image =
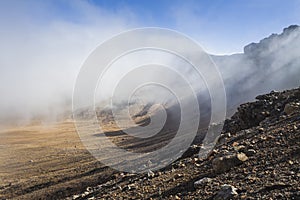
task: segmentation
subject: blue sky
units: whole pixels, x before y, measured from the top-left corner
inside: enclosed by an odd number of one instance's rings
[[[288,0],[290,1],[278,0],[251,0],[247,1],[239,0],[194,0],[190,1],[176,0],[159,0],[153,1],[125,0],[98,1],[92,0],[90,3],[114,12],[117,12],[123,9],[131,10],[138,19],[139,24],[143,26],[157,26],[171,28],[180,31],[189,35],[197,40],[211,51],[218,54],[240,52],[243,46],[250,42],[259,40],[273,33],[280,33],[283,28],[291,24],[299,24],[300,20],[300,1]]]
[[[208,52],[216,54],[229,54],[242,51],[244,46],[251,42],[255,42],[273,33],[280,33],[284,27],[294,24],[300,24],[300,1],[294,0],[285,1],[283,0],[251,0],[247,1],[237,0],[154,0],[99,0],[77,1],[38,1],[31,0],[27,1],[1,1],[0,5],[1,18],[8,24],[21,24],[20,21],[25,20],[22,24],[39,24],[40,26],[35,29],[42,29],[50,23],[57,21],[62,21],[66,23],[70,23],[79,24],[86,27],[96,22],[99,17],[109,30],[111,24],[105,24],[105,18],[111,18],[106,21],[117,19],[121,21],[122,25],[122,30],[136,27],[153,26],[169,28],[185,33],[198,41]]]

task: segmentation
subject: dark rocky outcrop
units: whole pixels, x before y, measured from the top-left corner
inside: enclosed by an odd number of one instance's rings
[[[106,198],[113,199],[122,197],[124,199],[235,199],[300,199],[300,189],[299,185],[300,179],[300,109],[299,105],[300,99],[300,88],[280,92],[271,91],[271,93],[257,96],[257,101],[241,105],[231,119],[226,121],[223,133],[213,151],[204,159],[199,159],[197,152],[186,157],[181,158],[169,166],[159,171],[152,171],[147,174],[133,174],[117,172],[116,176],[107,182],[90,188],[68,199],[89,199]],[[201,144],[193,145],[193,149],[199,149]]]

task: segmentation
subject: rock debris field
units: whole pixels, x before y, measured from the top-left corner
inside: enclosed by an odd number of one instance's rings
[[[204,159],[197,158],[200,145],[194,143],[185,155],[171,165],[154,172],[150,171],[146,174],[135,174],[116,172],[111,179],[98,185],[87,187],[85,191],[71,196],[66,199],[300,199],[300,102],[300,88],[279,92],[273,91],[268,94],[257,96],[256,101],[240,105],[237,111],[230,119],[226,120],[223,131],[213,151]]]

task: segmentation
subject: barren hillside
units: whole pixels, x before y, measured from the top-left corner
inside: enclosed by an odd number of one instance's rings
[[[18,128],[12,128],[1,131],[1,158],[5,161],[0,164],[1,185],[0,189],[1,199],[58,199],[62,198],[75,199],[89,199],[102,198],[115,199],[121,197],[125,199],[158,199],[162,198],[173,199],[189,199],[193,198],[208,199],[227,199],[231,198],[244,199],[255,199],[259,198],[270,199],[299,199],[300,165],[299,161],[300,129],[300,88],[281,92],[274,91],[269,94],[257,96],[257,101],[241,105],[236,113],[225,123],[224,130],[214,151],[205,159],[199,161],[198,154],[201,144],[197,142],[193,144],[183,157],[172,164],[156,172],[150,171],[146,174],[139,175],[119,172],[104,166],[93,158],[81,144],[72,122],[59,123],[53,126],[45,127],[34,125]],[[129,143],[124,143],[123,136],[111,135],[112,139],[123,146]],[[143,152],[144,145],[136,145],[131,141],[131,145]],[[147,148],[156,148],[151,145]]]

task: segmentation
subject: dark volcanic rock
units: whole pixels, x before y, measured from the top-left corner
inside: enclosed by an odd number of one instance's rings
[[[252,127],[257,126],[266,119],[277,121],[282,114],[287,114],[286,112],[290,113],[296,110],[300,107],[299,101],[300,97],[299,87],[298,89],[286,91],[280,93],[280,92],[273,91],[269,94],[264,95],[260,95],[256,97],[257,101],[255,102],[242,104],[238,109],[238,111],[233,115],[231,119],[227,120],[224,126],[224,131],[233,133],[242,130],[248,129]]]
[[[268,94],[258,96],[256,102],[248,103],[241,105],[233,117],[225,122],[224,130],[213,151],[206,159],[199,159],[197,152],[191,154],[176,161],[171,165],[157,172],[153,172],[154,176],[146,174],[139,174],[133,175],[127,178],[117,178],[99,186],[91,187],[90,191],[84,191],[80,195],[71,196],[80,199],[88,198],[113,199],[161,199],[279,199],[300,199],[300,122],[300,109],[297,108],[300,101],[300,88],[281,92],[272,92]]]
[[[234,196],[238,195],[237,190],[238,189],[234,187],[235,186],[224,184],[226,185],[222,185],[221,190],[220,189],[214,197],[215,200],[227,200],[232,199]]]
[[[234,154],[220,157],[216,158],[212,161],[212,165],[215,172],[218,173],[224,172],[230,170],[231,168],[241,164],[245,161],[249,159],[248,158],[244,153],[240,153],[238,154]]]

